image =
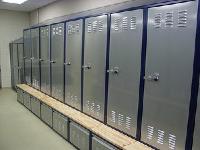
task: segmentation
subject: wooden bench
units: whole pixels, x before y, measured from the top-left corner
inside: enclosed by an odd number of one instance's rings
[[[25,84],[21,84],[16,87],[26,92],[39,100],[43,103],[49,106],[53,109],[59,112],[67,117],[71,120],[77,123],[87,129],[101,138],[107,141],[117,147],[124,150],[151,150],[153,149],[139,142],[132,138],[131,138],[124,134],[110,127],[109,127],[102,123],[84,114],[77,110],[72,108],[45,94]]]

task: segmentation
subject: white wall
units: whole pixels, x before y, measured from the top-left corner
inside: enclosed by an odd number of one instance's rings
[[[12,11],[4,10],[0,10],[0,55],[1,73],[2,83],[2,87],[10,87],[11,85],[11,76],[10,59],[9,44],[10,42],[23,36],[23,29],[28,27],[29,25],[29,13]]]
[[[101,7],[124,2],[131,0],[60,0],[43,7],[31,12],[30,15],[30,24],[32,25],[40,23],[45,21],[46,20],[70,14],[84,11]]]

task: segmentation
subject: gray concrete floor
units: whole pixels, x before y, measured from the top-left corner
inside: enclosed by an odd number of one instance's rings
[[[39,119],[18,102],[17,101],[17,96],[15,92],[11,89],[10,88],[6,88],[4,89],[0,89],[0,150],[75,150],[75,148],[70,144],[62,138],[46,125]]]

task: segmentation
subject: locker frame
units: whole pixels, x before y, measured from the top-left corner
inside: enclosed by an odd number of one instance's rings
[[[85,19],[91,17],[96,17],[102,15],[108,15],[108,16],[114,13],[118,13],[126,11],[131,11],[139,9],[143,9],[143,34],[142,41],[141,62],[140,80],[139,91],[139,102],[138,106],[137,127],[137,134],[136,138],[133,137],[129,135],[128,136],[140,141],[141,142],[153,148],[158,149],[146,143],[141,141],[141,130],[143,111],[143,104],[144,86],[145,82],[143,78],[145,74],[146,51],[147,33],[147,22],[148,10],[149,8],[175,4],[187,2],[192,1],[196,1],[194,0],[163,0],[165,1],[157,2],[153,2],[149,4],[145,5],[133,6],[124,6],[127,7],[123,9],[117,8],[114,10],[109,11],[105,13],[103,13],[103,11],[97,13],[93,15],[85,15],[81,16],[82,12],[81,12],[77,14],[71,18],[67,18],[62,21],[59,21],[55,23],[48,23],[44,25],[39,25],[35,27],[33,27],[27,28],[22,31],[25,31],[34,28],[45,26],[50,26],[55,24],[64,23],[77,20],[82,19],[85,26]],[[193,71],[191,87],[190,101],[189,108],[189,113],[187,127],[187,132],[185,145],[185,149],[192,149],[195,120],[196,111],[197,103],[197,98],[199,85],[200,65],[200,44],[197,43],[200,39],[200,4],[200,0],[195,0],[199,2],[198,4],[197,19],[196,37],[195,44],[195,50],[193,66]],[[107,106],[107,97],[105,100],[105,106]],[[51,57],[51,45],[50,47],[50,59]],[[84,52],[84,48],[83,47],[82,52],[83,53]],[[106,82],[106,86],[108,86],[108,82]],[[81,86],[81,92],[83,89],[81,84]],[[76,15],[79,16],[79,15],[82,17],[76,17]],[[107,126],[107,122],[102,122],[105,123]],[[51,31],[50,33],[50,39],[51,37]],[[104,115],[107,116],[106,112]],[[84,41],[84,36],[82,40]],[[50,41],[50,46],[51,44],[51,39]],[[119,130],[114,128],[114,129],[119,131]],[[64,75],[64,79],[65,81],[65,77]],[[83,78],[83,74],[82,77],[80,78]],[[107,42],[108,44],[108,39]],[[82,113],[82,108],[81,111]],[[84,35],[84,31],[83,34]]]

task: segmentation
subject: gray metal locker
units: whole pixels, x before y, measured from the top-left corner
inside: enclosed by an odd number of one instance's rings
[[[119,150],[119,149],[110,144],[104,140],[99,138],[95,136],[93,136],[92,139],[92,150]]]
[[[41,119],[51,127],[52,127],[52,108],[43,103],[41,105]]]
[[[55,24],[51,26],[51,68],[52,68],[51,72],[52,94],[53,97],[63,102],[64,102],[64,23],[59,23],[61,24]]]
[[[84,55],[84,65],[82,66],[84,70],[83,92],[83,111],[88,114],[102,121],[104,120],[104,113],[105,91],[105,80],[106,56],[107,34],[107,15],[102,15],[102,16],[87,18],[85,21],[85,34]]]
[[[137,119],[138,106],[139,94],[140,70],[142,42],[143,18],[143,10],[135,10],[133,11],[129,11],[120,13],[112,14],[111,17],[110,55],[109,64],[109,70],[106,71],[109,72],[108,102],[108,114],[107,118],[108,124],[132,136],[136,137]]]
[[[18,44],[18,59],[19,65],[18,65],[19,79],[19,83],[23,83],[24,81],[24,55],[23,46],[23,42],[22,44]]]
[[[39,28],[33,28],[35,29],[31,29],[31,41],[32,59],[31,57],[32,63],[32,86],[37,89],[40,89],[40,76],[39,61]]]
[[[66,139],[68,139],[68,118],[64,116],[58,112],[57,111],[53,111],[53,129],[55,130]]]
[[[30,30],[25,30],[24,33],[24,55],[25,67],[24,65],[25,69],[25,82],[29,85],[31,85],[31,56],[32,58],[31,53],[31,37]]]
[[[41,27],[40,30],[40,48],[41,56],[40,60],[41,66],[41,91],[49,95],[50,95],[50,26],[44,26],[46,27]]]
[[[18,66],[18,44],[13,43],[12,56],[13,61],[12,59],[13,66],[12,64],[13,70],[13,78],[14,88],[19,82],[18,78],[19,80]]]
[[[193,141],[193,146],[192,150],[199,150],[200,148],[200,140],[199,142],[200,136],[200,87],[198,93],[197,108],[196,114],[195,127]]]
[[[38,98],[32,97],[31,98],[31,110],[34,114],[40,118],[40,101],[38,100],[36,99]]]
[[[166,150],[170,149],[183,150],[185,146],[190,99],[191,91],[191,86],[195,45],[197,10],[197,2],[195,1],[188,2],[151,8],[149,10],[147,32],[146,68],[145,73],[144,103],[142,127],[142,136],[141,140],[159,149]]]
[[[17,99],[22,105],[23,103],[23,91],[21,89],[17,89]]]
[[[78,149],[83,150],[89,150],[89,131],[88,131],[82,127],[73,122],[70,122],[70,142],[75,145]]]
[[[66,25],[66,42],[65,69],[65,103],[66,103],[80,110],[81,108],[81,69],[82,45],[82,28],[83,20],[76,20],[78,21],[67,22]]]
[[[31,109],[30,95],[28,93],[24,92],[23,93],[23,98],[25,107],[29,109],[30,111]]]

